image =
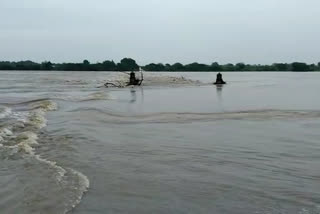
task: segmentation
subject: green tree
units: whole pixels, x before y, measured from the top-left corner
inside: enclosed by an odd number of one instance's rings
[[[275,70],[280,71],[288,71],[289,69],[289,65],[286,63],[274,63],[273,66],[275,69]]]
[[[49,61],[44,61],[46,62],[42,62],[41,65],[41,70],[52,70],[53,68],[53,64]]]
[[[79,70],[85,71],[89,71],[92,70],[91,65],[90,67],[90,62],[88,60],[84,60],[83,63],[78,65],[80,68]]]
[[[200,64],[196,62],[193,63],[185,65],[183,70],[186,71],[206,71],[210,70],[210,67],[209,66],[204,64]]]
[[[40,70],[41,66],[40,64],[33,62],[29,60],[25,61],[22,61],[15,63],[15,66],[17,70]]]
[[[149,71],[164,71],[166,70],[164,65],[160,63],[156,64],[154,63],[152,63],[147,65],[143,68],[146,70]]]
[[[309,66],[305,63],[297,62],[295,62],[291,64],[291,70],[294,71],[310,71],[310,70]]]
[[[118,62],[117,68],[118,66],[118,70],[123,71],[132,71],[137,70],[139,69],[139,65],[136,62],[136,61],[130,58],[125,58],[121,60],[119,64]]]
[[[166,65],[165,63],[165,69],[163,70],[167,71],[171,71],[171,65],[167,63]]]
[[[236,71],[244,71],[244,70],[246,66],[244,63],[237,63],[235,67]]]
[[[231,63],[221,66],[224,68],[221,68],[225,71],[235,71],[235,66]]]
[[[210,69],[210,70],[215,71],[222,71],[223,70],[222,66],[219,65],[219,63],[215,62],[211,64]]]
[[[171,68],[172,71],[184,71],[184,66],[180,63],[176,63],[172,65]]]
[[[7,61],[1,61],[0,64],[0,70],[15,70],[16,68],[15,64],[11,62]]]
[[[113,62],[115,61],[109,61],[107,60],[102,63],[103,70],[108,71],[113,71],[117,70],[117,67],[115,63]]]

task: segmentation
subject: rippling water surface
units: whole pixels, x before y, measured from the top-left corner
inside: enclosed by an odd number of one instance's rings
[[[106,81],[122,82],[127,78],[126,74],[102,72],[71,72],[1,71],[0,79],[0,213],[44,213],[48,214],[73,213],[77,214],[100,213],[194,213],[259,214],[320,214],[320,102],[318,94],[320,90],[320,73],[225,73],[224,78],[229,84],[219,88],[210,84],[215,78],[215,73],[145,73],[144,87],[128,88],[101,88]]]

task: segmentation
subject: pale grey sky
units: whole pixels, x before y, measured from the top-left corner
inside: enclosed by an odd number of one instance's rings
[[[315,0],[0,0],[0,60],[24,60],[28,59],[40,62],[46,60],[57,62],[69,61],[76,62],[86,59],[93,62],[111,59],[118,61],[124,57],[132,57],[142,64],[153,62],[164,62],[172,63],[176,62],[189,63],[196,61],[204,63],[210,63],[216,61],[223,63],[231,62],[262,63],[304,61],[310,63],[320,61],[320,0]]]

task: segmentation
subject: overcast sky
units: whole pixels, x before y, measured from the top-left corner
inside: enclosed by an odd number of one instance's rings
[[[40,62],[46,60],[57,62],[69,61],[78,62],[87,59],[92,62],[110,59],[117,61],[124,57],[132,57],[142,64],[153,62],[164,62],[173,63],[178,61],[184,63],[198,62],[209,63],[216,61],[223,63],[231,62],[262,63],[304,61],[310,63],[320,62],[320,0],[0,0],[0,60],[24,60],[28,59]]]

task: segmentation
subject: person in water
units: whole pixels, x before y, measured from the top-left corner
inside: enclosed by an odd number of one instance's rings
[[[128,81],[128,86],[131,85],[141,85],[141,84],[143,80],[143,79],[141,80],[137,78],[136,79],[136,75],[132,70],[130,73],[129,83]]]
[[[222,84],[226,84],[226,83],[222,78],[222,74],[219,72],[217,75],[216,82],[213,84],[217,85]]]
[[[135,74],[132,70],[130,73],[130,76],[128,85],[138,85],[140,81],[140,80],[136,78]]]

